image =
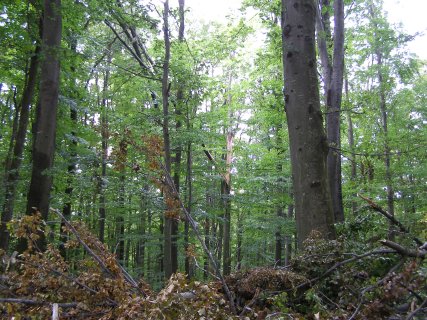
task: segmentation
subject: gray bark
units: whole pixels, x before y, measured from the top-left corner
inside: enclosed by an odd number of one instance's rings
[[[59,58],[59,52],[61,37],[62,26],[61,5],[61,0],[44,0],[44,10],[42,47],[43,59],[41,68],[40,91],[40,102],[37,108],[36,123],[36,134],[33,147],[33,160],[31,180],[29,189],[26,214],[34,214],[35,210],[39,211],[43,219],[47,220],[48,216],[52,181],[52,176],[49,171],[53,165],[55,147],[57,106],[58,105],[60,65]],[[41,232],[37,244],[40,250],[44,250],[46,246],[45,234]],[[26,249],[26,244],[21,242],[18,249],[22,251]]]
[[[295,204],[298,243],[301,247],[304,240],[315,230],[319,231],[326,238],[334,238],[335,234],[333,213],[329,188],[327,180],[326,159],[328,148],[326,137],[323,128],[323,123],[319,97],[315,45],[315,20],[316,10],[313,0],[282,0],[283,9],[282,26],[285,99],[287,119],[289,135]]]

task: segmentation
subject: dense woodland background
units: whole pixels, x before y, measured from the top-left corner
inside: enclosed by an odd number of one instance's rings
[[[98,318],[163,318],[144,304],[144,312],[127,300],[132,293],[140,307],[150,285],[150,293],[165,288],[155,299],[168,320],[184,317],[225,319],[233,314],[262,319],[273,309],[284,319],[286,314],[315,319],[386,318],[396,314],[396,305],[408,304],[401,319],[426,315],[425,248],[427,213],[427,82],[425,63],[405,47],[418,35],[404,33],[401,27],[389,23],[380,0],[291,1],[243,0],[242,11],[228,18],[227,23],[203,22],[183,0],[175,1],[34,0],[3,0],[0,6],[0,164],[2,172],[0,246],[3,256],[1,294],[3,315],[48,313],[52,306],[41,301],[64,303],[69,317]],[[317,47],[311,67],[314,71],[304,92],[318,100],[319,130],[301,134],[301,147],[315,145],[309,160],[298,161],[291,131],[300,129],[291,118],[293,99],[289,92],[294,76],[286,76],[295,53],[291,39],[291,8],[296,3],[306,8],[317,36],[304,39]],[[308,177],[318,164],[327,175],[317,181]],[[276,295],[267,298],[255,290],[258,279],[268,279],[258,287]],[[328,197],[319,202],[309,192],[319,187]],[[196,302],[184,295],[191,291],[207,300]],[[178,271],[194,281],[190,286],[181,275],[170,276]],[[384,293],[386,283],[395,294],[391,298]],[[254,276],[253,287],[239,282]],[[216,287],[202,283],[220,279]],[[367,252],[368,262],[356,263]],[[66,294],[77,288],[87,293]],[[293,289],[293,299],[283,291]],[[302,177],[292,171],[299,166]],[[335,271],[347,264],[347,271]]]

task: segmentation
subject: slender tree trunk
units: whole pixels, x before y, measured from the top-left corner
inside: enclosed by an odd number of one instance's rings
[[[277,266],[281,266],[282,264],[282,246],[283,248],[282,239],[281,229],[279,226],[275,234],[275,265]],[[283,218],[283,206],[279,205],[276,210],[277,218],[279,219]]]
[[[27,81],[22,98],[20,106],[19,121],[11,161],[6,162],[5,182],[5,197],[1,219],[0,234],[0,248],[7,251],[9,246],[9,240],[10,236],[7,227],[7,223],[10,222],[13,216],[14,203],[16,194],[16,190],[19,178],[19,171],[22,161],[27,129],[29,120],[29,114],[31,102],[32,102],[36,85],[37,72],[39,62],[40,46],[37,44],[34,54],[31,58]]]
[[[239,270],[241,269],[242,255],[242,250],[243,234],[244,222],[244,218],[243,214],[241,210],[239,210],[239,212],[237,222],[237,239],[236,258],[236,269]]]
[[[289,234],[285,236],[285,258],[284,265],[289,267],[291,259],[292,255],[292,236],[293,235]],[[291,203],[288,207],[287,214],[288,219],[290,220],[294,217],[293,213],[294,209],[294,205],[292,204]]]
[[[65,190],[65,195],[66,201],[63,207],[63,215],[69,222],[71,217],[72,202],[73,184],[76,169],[77,165],[77,155],[76,151],[77,143],[77,138],[76,133],[78,116],[76,107],[71,105],[70,110],[70,119],[74,128],[72,129],[71,134],[71,139],[70,152],[68,161],[69,163],[67,167],[67,186]],[[66,255],[66,251],[64,245],[67,240],[67,237],[64,230],[65,224],[64,222],[61,222],[60,233],[60,248],[61,254],[65,259]],[[70,49],[75,55],[77,48],[77,38],[71,35],[72,39],[71,38]],[[72,93],[72,98],[76,99],[76,81],[73,79],[71,91]],[[70,68],[72,72],[75,73],[76,69],[74,65]]]
[[[100,194],[99,201],[99,209],[98,213],[99,217],[99,238],[101,242],[105,242],[105,231],[106,209],[106,200],[105,193],[107,185],[106,186],[107,176],[106,174],[108,155],[109,125],[108,120],[108,93],[110,73],[109,68],[112,58],[112,54],[109,52],[107,60],[107,67],[104,75],[103,84],[101,107],[101,120],[100,124],[101,128],[101,146],[102,150],[101,159],[101,176],[99,180],[99,190]]]
[[[376,44],[375,53],[375,60],[377,67],[377,78],[379,86],[380,112],[381,112],[382,128],[384,139],[384,163],[386,172],[385,174],[387,194],[387,202],[388,212],[392,215],[394,215],[394,193],[392,181],[391,167],[390,150],[388,132],[388,114],[385,89],[385,84],[383,72],[383,54],[380,41],[376,31],[374,33],[374,34],[375,39],[374,40]],[[375,29],[378,30],[378,27],[376,20],[375,11],[373,6],[371,2],[368,9]],[[390,225],[390,232],[389,236],[393,238],[393,227],[394,226]]]
[[[139,276],[143,277],[144,275],[145,252],[147,227],[147,216],[148,206],[147,208],[148,203],[146,199],[146,195],[149,189],[148,190],[148,185],[143,188],[141,195],[140,204],[140,212],[141,218],[139,228],[139,234],[140,238],[137,242],[136,247],[136,256],[135,260],[136,268],[138,271]]]
[[[172,273],[176,272],[178,269],[178,247],[177,243],[178,237],[178,219],[171,219],[171,253]],[[174,180],[175,189],[178,194],[180,193],[181,160],[182,158],[182,144],[179,142],[177,143],[174,161]],[[177,95],[176,94],[177,101],[175,110],[176,120],[176,135],[179,136],[182,125],[181,117],[182,113],[183,97],[183,87],[181,82],[178,86]],[[179,29],[178,40],[181,44],[184,39],[185,24],[184,17],[185,9],[184,11],[185,0],[179,0]]]
[[[229,275],[231,271],[231,168],[233,152],[233,145],[234,133],[230,123],[226,134],[226,152],[225,159],[226,169],[225,176],[221,184],[221,192],[223,201],[224,209],[223,238],[223,275]],[[231,103],[232,103],[232,97],[230,92],[228,98],[227,104],[228,110],[228,117],[231,122],[233,115]],[[230,73],[229,82],[229,90],[231,90],[232,78]]]
[[[169,90],[170,92],[169,77],[170,51],[169,22],[168,24],[169,10],[169,0],[164,1],[163,23],[164,23],[163,27],[165,48],[165,55],[163,65],[162,88],[163,121],[163,128],[164,156],[165,168],[167,177],[171,175],[171,152],[169,126]],[[166,279],[169,279],[172,274],[177,271],[177,265],[176,256],[173,252],[172,236],[174,229],[174,217],[169,216],[169,209],[175,209],[173,208],[169,208],[168,199],[172,197],[172,196],[168,190],[164,195],[166,202],[166,207],[167,206],[164,219],[164,261],[163,265]]]
[[[330,5],[329,0],[322,0],[322,9],[317,12],[318,44],[321,64],[322,64],[327,111],[326,121],[327,133],[327,137],[330,148],[328,153],[327,162],[328,180],[331,193],[335,222],[344,222],[344,213],[342,195],[341,160],[340,152],[341,144],[341,136],[340,132],[341,122],[340,118],[343,83],[344,57],[344,7],[343,0],[334,0],[334,35],[333,42],[329,20],[330,19],[329,10]],[[328,52],[328,47],[333,43],[333,58],[331,58]]]
[[[348,125],[348,138],[349,146],[351,154],[351,174],[350,179],[352,183],[352,188],[356,187],[357,172],[356,157],[355,150],[354,135],[354,131],[353,124],[351,116],[351,112],[349,111],[347,115]],[[355,191],[352,195],[352,199],[351,204],[353,217],[355,215],[357,207],[357,204],[355,200],[357,196],[356,192]],[[345,82],[345,86],[346,98],[348,101],[348,91],[349,93],[348,84],[348,80],[346,76]]]
[[[125,203],[126,191],[125,187],[126,181],[125,165],[123,163],[123,167],[120,173],[119,184],[120,184],[118,201],[119,205],[118,215],[116,215],[115,224],[115,237],[117,242],[117,246],[116,255],[118,260],[122,263],[124,262],[125,246],[124,236],[125,230],[125,224],[124,217],[126,208]]]
[[[187,150],[187,177],[186,181],[187,185],[187,210],[190,215],[192,212],[193,193],[192,184],[192,143],[188,141]],[[191,266],[191,257],[186,254],[185,257],[185,273],[187,274],[188,278],[192,278],[193,272]],[[184,240],[185,252],[187,252],[189,248],[189,222],[186,218],[184,228],[185,228],[184,232],[185,236]],[[189,118],[187,125],[189,129]]]
[[[388,138],[388,115],[387,106],[384,87],[384,83],[382,71],[383,65],[382,57],[382,53],[378,50],[376,53],[376,57],[378,69],[378,80],[380,88],[380,107],[382,122],[382,126],[384,137],[384,163],[386,171],[385,175],[386,181],[387,196],[387,200],[388,212],[392,215],[394,215],[394,193],[392,181],[391,169],[390,148]]]
[[[300,247],[313,230],[317,230],[326,238],[335,238],[334,220],[330,192],[327,181],[326,158],[328,151],[328,145],[324,131],[318,90],[317,67],[315,49],[315,20],[316,10],[313,0],[282,0],[283,10],[282,26],[285,99],[289,135],[295,204],[298,242]]]
[[[212,249],[211,248],[210,241],[210,222],[209,218],[206,218],[204,222],[204,238],[205,244],[208,250]],[[206,255],[205,254],[204,261],[204,265],[203,270],[204,268],[204,273],[203,275],[205,280],[207,280],[209,276],[209,272],[210,266],[209,257]]]
[[[41,68],[40,95],[40,104],[37,109],[36,122],[37,132],[34,143],[32,172],[27,204],[26,214],[34,214],[34,208],[41,213],[42,218],[47,220],[49,211],[50,194],[52,183],[52,175],[48,171],[52,168],[55,150],[56,120],[58,102],[60,66],[59,59],[59,52],[61,37],[62,22],[61,11],[61,0],[44,0],[44,7],[43,32],[43,59]],[[41,232],[37,244],[40,250],[44,250],[46,246],[45,234]],[[21,242],[18,250],[23,251],[27,246]]]

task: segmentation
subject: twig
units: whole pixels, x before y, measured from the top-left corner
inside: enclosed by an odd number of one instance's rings
[[[396,253],[396,251],[392,250],[378,249],[380,250],[376,250],[372,251],[359,255],[355,255],[354,257],[338,262],[331,267],[325,272],[321,275],[315,278],[309,280],[301,284],[294,288],[287,290],[288,291],[295,290],[306,287],[311,287],[318,281],[324,278],[340,267],[348,263],[359,260],[372,255],[383,254],[387,254]]]
[[[74,235],[78,241],[83,247],[88,254],[96,261],[103,271],[109,275],[114,278],[116,277],[108,268],[98,255],[95,254],[92,249],[90,249],[88,245],[81,239],[77,231],[69,221],[64,217],[60,211],[52,208],[50,210],[57,214],[61,218],[64,223],[71,231]],[[116,262],[120,269],[123,275],[125,280],[133,287],[139,291],[145,298],[147,295],[143,290],[139,288],[136,282],[124,269],[117,261]]]
[[[352,320],[356,317],[365,301],[364,296],[366,293],[372,290],[382,284],[386,281],[388,275],[392,273],[402,266],[404,264],[404,260],[401,260],[394,266],[389,270],[385,276],[374,284],[363,289],[360,294],[359,303],[356,309],[348,320]]]
[[[427,297],[420,306],[410,314],[408,316],[405,320],[409,320],[413,319],[413,317],[425,307],[427,306]]]
[[[239,317],[243,317],[247,312],[251,310],[251,308],[255,303],[257,300],[259,296],[260,290],[260,288],[257,288],[255,293],[253,297],[250,302],[246,305],[244,307],[242,311],[239,316]]]
[[[380,213],[389,220],[395,225],[399,227],[400,231],[407,234],[410,234],[410,232],[408,228],[407,228],[399,221],[392,215],[370,199],[359,194],[358,196],[364,200],[369,204],[372,209]],[[416,242],[418,246],[422,246],[424,244],[421,240],[414,236],[412,236],[412,239]]]
[[[52,305],[52,303],[50,302],[44,301],[40,301],[28,299],[7,298],[0,298],[0,302],[3,303],[12,303],[30,305],[36,306],[45,305]],[[73,302],[69,303],[58,303],[57,305],[62,308],[70,308],[77,307],[79,303]]]
[[[81,239],[77,231],[71,223],[64,217],[60,211],[52,208],[50,210],[57,214],[62,220],[64,223],[71,231],[74,235],[78,241],[83,247],[88,254],[95,260],[104,272],[108,274],[112,277],[115,277],[113,273],[111,272],[98,255],[95,254],[92,249],[90,249],[88,245]]]
[[[99,292],[76,279],[55,269],[50,268],[46,266],[43,266],[33,263],[20,259],[19,260],[21,263],[30,265],[34,267],[43,268],[59,276],[63,277],[72,282],[94,294],[99,294]],[[113,305],[118,305],[118,303],[112,299],[108,298],[106,299]]]

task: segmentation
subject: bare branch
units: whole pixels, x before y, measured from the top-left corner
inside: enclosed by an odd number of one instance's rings
[[[366,201],[370,206],[372,209],[380,213],[389,220],[395,225],[398,227],[401,232],[408,234],[410,234],[410,232],[408,228],[407,228],[399,221],[392,215],[382,208],[377,204],[370,199],[359,194],[359,197]],[[424,244],[421,240],[414,236],[412,236],[412,239],[416,242],[418,246],[422,246]]]
[[[404,247],[399,244],[389,240],[382,240],[379,242],[383,244],[383,245],[393,249],[398,253],[402,255],[403,256],[414,257],[416,258],[423,257],[427,254],[427,250],[412,250]]]

